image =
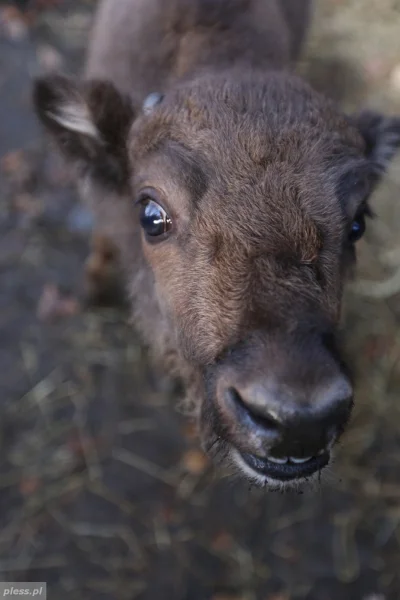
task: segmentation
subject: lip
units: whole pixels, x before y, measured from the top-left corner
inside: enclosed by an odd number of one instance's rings
[[[281,481],[294,481],[297,479],[303,479],[324,468],[329,463],[330,455],[328,450],[317,456],[311,458],[305,462],[298,463],[292,462],[279,463],[271,461],[266,458],[257,457],[251,454],[241,453],[240,456],[251,469],[262,476]]]

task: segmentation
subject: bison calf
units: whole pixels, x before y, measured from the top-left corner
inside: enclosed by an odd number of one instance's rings
[[[115,284],[117,260],[125,276],[135,321],[156,356],[186,383],[188,400],[196,413],[203,445],[216,461],[241,472],[247,478],[261,485],[291,485],[319,472],[329,462],[331,450],[343,430],[351,412],[353,390],[336,341],[341,309],[342,288],[355,256],[355,243],[364,232],[368,198],[400,143],[400,120],[369,113],[347,117],[290,71],[299,51],[310,9],[308,0],[104,0],[99,6],[83,81],[56,75],[37,80],[33,97],[38,115],[76,171],[81,194],[95,212],[95,256],[89,260],[88,274],[92,291],[102,293]]]

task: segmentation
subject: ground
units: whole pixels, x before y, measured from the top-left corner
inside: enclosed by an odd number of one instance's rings
[[[0,275],[0,578],[4,581],[48,581],[49,599],[120,600],[398,600],[400,596],[400,276],[400,202],[400,158],[396,161],[372,203],[377,216],[360,245],[359,276],[347,293],[345,327],[349,355],[358,377],[356,413],[332,467],[317,487],[298,494],[265,493],[217,476],[199,451],[193,426],[179,409],[179,392],[152,369],[123,309],[87,309],[80,296],[81,267],[86,254],[90,218],[78,204],[73,184],[60,160],[49,151],[30,107],[31,77],[52,69],[79,71],[95,1],[23,0],[13,3],[0,2]],[[400,114],[400,2],[395,0],[320,0],[300,72],[350,111],[364,105]]]

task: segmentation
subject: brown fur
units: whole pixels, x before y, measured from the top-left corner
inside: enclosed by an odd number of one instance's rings
[[[291,73],[291,61],[298,53],[308,19],[309,0],[141,0],[102,1],[92,35],[84,84],[57,77],[37,82],[35,100],[38,114],[80,174],[82,194],[94,209],[97,233],[111,240],[113,259],[118,248],[132,303],[134,320],[158,358],[186,381],[190,405],[200,417],[204,445],[228,457],[230,441],[242,439],[242,449],[246,446],[239,422],[226,413],[221,380],[246,395],[250,384],[264,376],[295,391],[298,405],[316,403],[334,378],[345,378],[334,340],[339,323],[343,283],[354,258],[354,249],[347,239],[356,212],[365,211],[368,195],[400,142],[400,121],[370,114],[349,118]],[[146,241],[138,225],[136,200],[142,188],[151,186],[171,217],[174,229],[165,241]],[[75,132],[59,116],[71,103],[95,127],[96,135],[80,121]],[[147,115],[139,107],[150,92],[163,92],[164,99]],[[94,275],[110,242],[102,240],[89,266]],[[316,437],[327,443],[324,432]]]

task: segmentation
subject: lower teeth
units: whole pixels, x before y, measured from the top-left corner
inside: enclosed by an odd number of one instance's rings
[[[278,464],[285,464],[287,463],[289,459],[287,458],[277,458],[270,456],[269,455],[268,460],[271,462]]]
[[[302,458],[298,457],[292,457],[280,458],[271,456],[267,456],[268,460],[273,463],[282,465],[285,464],[289,463],[296,464],[302,464],[310,461],[313,457],[311,456]],[[324,453],[324,449],[318,453],[318,455],[322,455]]]
[[[309,461],[313,457],[297,458],[293,457],[289,457],[289,461],[295,464],[301,464]]]

